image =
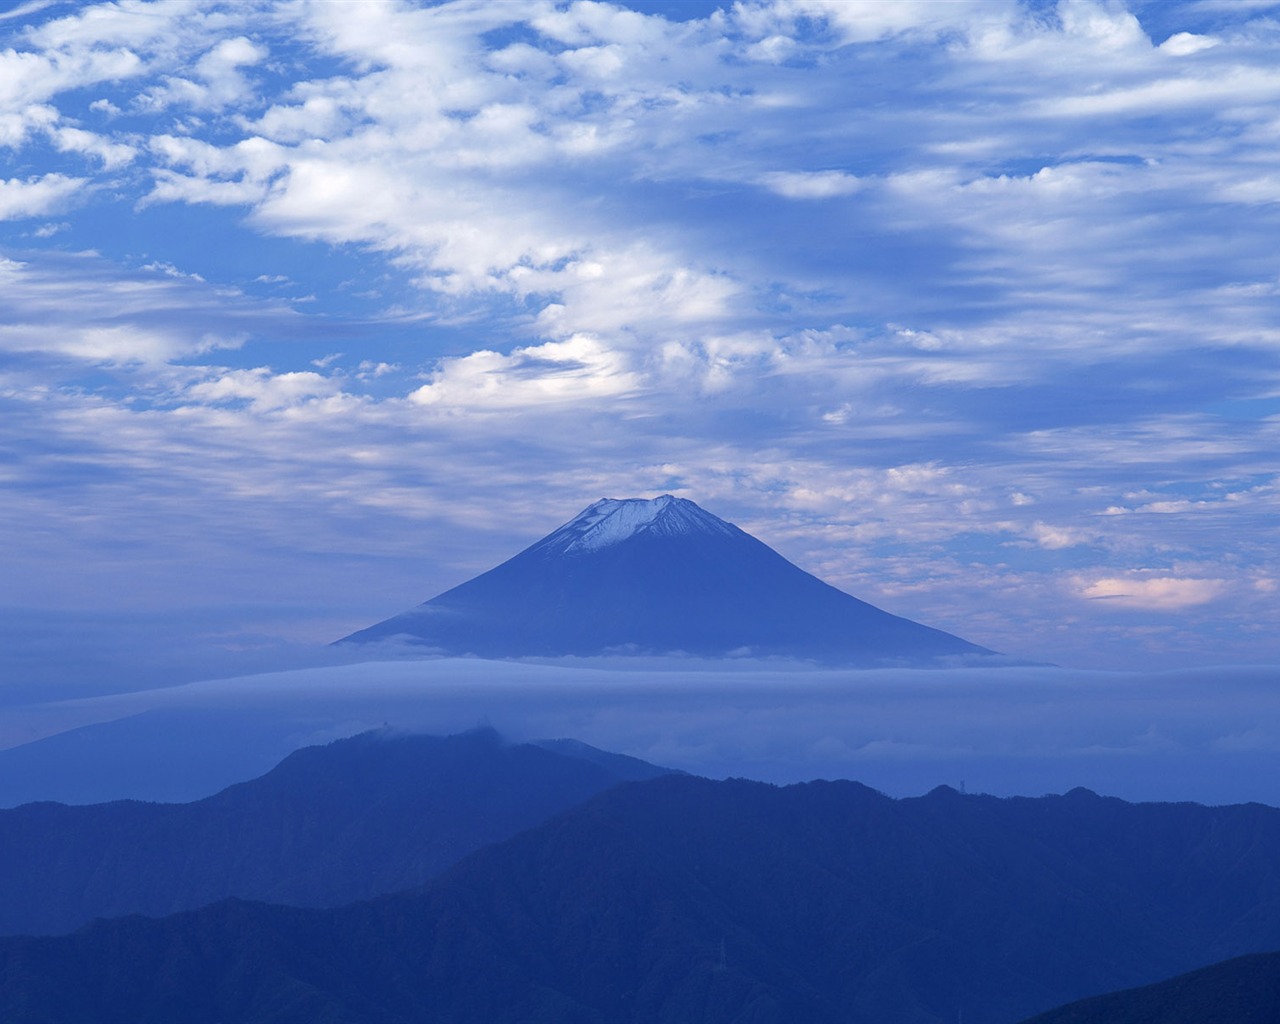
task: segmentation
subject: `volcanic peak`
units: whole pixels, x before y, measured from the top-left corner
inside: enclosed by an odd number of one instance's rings
[[[620,652],[723,658],[748,652],[761,657],[798,658],[840,664],[931,664],[944,657],[989,657],[992,652],[944,632],[890,614],[824,583],[747,533],[685,499],[664,495],[651,499],[602,499],[521,553],[417,607],[345,637],[340,644],[401,640],[444,654],[490,658],[591,657]]]
[[[534,547],[545,553],[570,554],[584,554],[597,551],[623,542],[640,533],[670,536],[701,533],[731,536],[737,532],[736,528],[704,510],[692,501],[667,494],[651,499],[602,499],[589,506]]]

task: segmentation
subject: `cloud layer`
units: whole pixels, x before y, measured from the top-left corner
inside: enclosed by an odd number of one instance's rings
[[[1280,803],[1280,696],[1275,669],[1188,671],[1176,673],[1093,673],[1056,669],[831,671],[802,666],[742,662],[730,667],[693,662],[519,664],[461,660],[357,664],[245,677],[22,709],[11,721],[54,738],[0,753],[5,778],[0,800],[61,798],[93,786],[98,797],[192,798],[265,770],[295,747],[383,726],[441,734],[490,724],[512,740],[566,737],[712,777],[737,775],[784,783],[815,778],[854,778],[896,796],[921,794],[940,784],[999,795],[1040,795],[1081,786],[1133,800]]]

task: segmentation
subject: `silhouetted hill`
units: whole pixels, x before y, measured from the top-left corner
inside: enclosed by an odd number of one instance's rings
[[[515,557],[409,611],[344,637],[339,644],[364,644],[397,640],[445,654],[470,654],[494,658],[675,652],[704,656],[779,656],[849,664],[893,663],[918,664],[944,659],[992,657],[992,652],[947,633],[886,612],[836,589],[801,569],[752,536],[686,500],[667,495],[654,499],[603,499]]]
[[[66,932],[94,918],[136,913],[160,916],[234,896],[302,906],[333,906],[420,885],[468,853],[538,823],[622,780],[654,777],[665,770],[569,741],[554,749],[506,744],[490,729],[447,738],[369,734],[295,752],[265,776],[188,805],[126,801],[75,807],[43,802],[0,812],[1,934]]]
[[[1264,953],[1237,958],[1151,985],[1083,1000],[1036,1017],[1023,1024],[1277,1024],[1280,1020],[1280,953]]]
[[[853,782],[819,783],[777,788],[757,783],[668,776],[614,788],[545,823],[467,858],[423,890],[334,910],[305,911],[233,902],[158,921],[131,919],[97,923],[69,937],[0,940],[0,1018],[8,1022],[200,1022],[424,1021],[475,1024],[587,1023],[926,1024],[1009,1024],[1076,998],[1158,980],[1231,955],[1280,947],[1280,811],[1261,806],[1131,805],[1078,790],[1061,797],[998,800],[939,789],[922,798],[894,801]]]

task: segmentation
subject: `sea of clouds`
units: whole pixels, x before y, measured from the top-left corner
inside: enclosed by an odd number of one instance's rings
[[[1131,800],[1280,803],[1280,669],[1240,667],[1156,673],[1112,673],[1044,667],[836,670],[791,663],[612,660],[525,663],[459,659],[407,659],[308,668],[25,706],[8,713],[45,738],[0,752],[0,803],[50,798],[81,802],[127,796],[187,800],[263,772],[294,748],[376,728],[444,734],[490,725],[512,741],[568,737],[682,770],[714,777],[743,776],[782,784],[818,778],[852,778],[895,796],[918,795],[940,784],[1003,796],[1062,792],[1078,786]]]

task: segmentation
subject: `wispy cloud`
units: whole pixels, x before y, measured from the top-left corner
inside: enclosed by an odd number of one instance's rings
[[[335,3],[127,3],[20,6],[0,25],[0,140],[14,167],[0,187],[5,304],[0,316],[0,392],[11,411],[3,525],[28,572],[0,584],[2,599],[17,605],[68,601],[86,572],[128,594],[179,593],[204,561],[227,566],[210,591],[237,601],[266,551],[317,601],[314,638],[396,611],[496,562],[599,496],[673,490],[705,503],[856,594],[1001,650],[1053,660],[1119,664],[1275,656],[1276,614],[1256,582],[1279,577],[1277,291],[1276,36],[1262,5],[748,2],[678,21],[643,6],[363,2],[359,19]],[[128,541],[131,561],[112,555],[105,537]]]

